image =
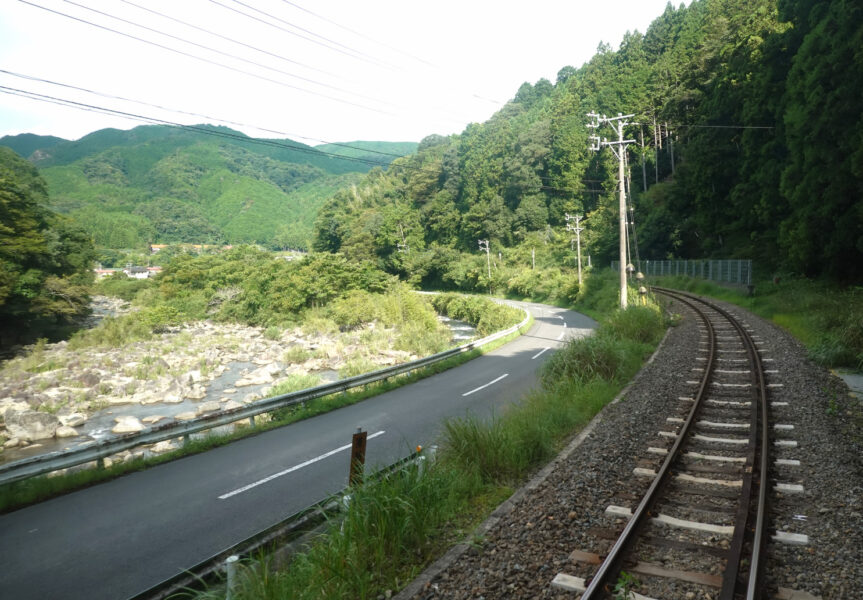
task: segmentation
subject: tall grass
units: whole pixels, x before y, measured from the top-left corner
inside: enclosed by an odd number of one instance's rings
[[[775,282],[767,281],[756,281],[754,296],[748,296],[741,290],[722,286],[706,281],[684,277],[666,277],[656,279],[658,284],[717,298],[739,305],[782,327],[804,344],[813,360],[827,367],[847,367],[863,371],[863,290],[860,286],[843,288],[823,282],[801,279],[788,279]]]
[[[414,465],[381,480],[352,490],[348,509],[343,519],[332,522],[324,533],[304,552],[296,556],[286,569],[272,572],[266,562],[248,564],[242,569],[239,584],[235,589],[232,597],[238,600],[347,598],[356,599],[376,598],[383,590],[397,589],[416,575],[418,568],[440,550],[441,538],[434,542],[436,534],[457,515],[468,508],[480,485],[476,478],[465,478],[462,473],[446,467],[424,468]],[[224,598],[224,592],[216,587],[205,594],[189,596],[201,598]]]

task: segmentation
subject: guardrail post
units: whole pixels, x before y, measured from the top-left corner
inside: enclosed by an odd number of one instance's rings
[[[255,416],[253,415],[249,417],[249,423],[252,428],[253,428],[257,425],[256,424]]]
[[[352,436],[352,444],[350,465],[349,478],[349,486],[362,485],[365,460],[367,433],[358,428],[356,433]]]
[[[227,577],[226,594],[226,600],[232,600],[234,589],[236,585],[237,570],[237,566],[239,558],[237,555],[232,555],[225,560],[225,568]]]

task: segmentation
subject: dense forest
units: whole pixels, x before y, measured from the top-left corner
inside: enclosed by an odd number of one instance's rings
[[[370,168],[369,163],[386,164],[401,153],[411,152],[417,145],[371,142],[324,146],[320,150],[288,140],[256,140],[224,127],[200,126],[181,128],[162,126],[143,126],[127,131],[103,129],[74,142],[47,136],[21,135],[2,138],[0,142],[28,158],[39,168],[49,187],[51,209],[70,216],[92,234],[96,245],[107,248],[143,248],[149,243],[259,243],[274,249],[288,248],[306,249],[312,236],[314,219],[320,205],[337,190],[355,183]]]
[[[563,66],[554,82],[523,83],[511,101],[485,123],[469,125],[460,135],[426,137],[415,154],[395,161],[387,171],[373,170],[360,185],[340,191],[322,208],[316,226],[314,248],[377,261],[383,268],[431,285],[460,285],[469,270],[480,283],[485,260],[468,260],[464,253],[478,254],[478,239],[490,239],[491,257],[508,264],[559,263],[570,249],[570,235],[564,231],[566,213],[585,214],[584,252],[603,265],[617,257],[617,161],[609,151],[590,152],[586,112],[635,114],[625,136],[636,141],[628,147],[628,175],[636,234],[632,241],[642,259],[689,258],[754,258],[762,274],[789,273],[860,282],[863,269],[863,115],[859,109],[863,91],[863,7],[851,0],[695,0],[687,7],[669,5],[644,33],[628,32],[616,52],[603,43],[590,61],[579,68]],[[611,129],[599,133],[612,138]]]
[[[95,257],[95,251],[89,235],[75,221],[46,209],[47,195],[45,183],[34,167],[7,148],[0,147],[0,347],[9,342],[11,336],[25,330],[49,327],[86,312],[89,304],[89,285],[93,282],[92,264]]]

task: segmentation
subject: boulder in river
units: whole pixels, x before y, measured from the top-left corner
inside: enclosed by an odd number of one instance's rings
[[[83,424],[87,421],[87,416],[81,413],[76,412],[64,415],[59,415],[59,420],[61,425],[71,427],[77,427]]]
[[[197,414],[200,415],[221,410],[222,408],[221,404],[217,401],[210,401],[200,404],[197,408]]]
[[[5,418],[6,429],[12,437],[30,441],[52,438],[60,424],[60,422],[57,417],[48,413],[28,410],[26,411],[7,411]]]
[[[115,418],[116,423],[112,430],[113,433],[121,434],[122,433],[129,433],[142,431],[145,427],[137,417],[131,416],[120,416]]]
[[[64,425],[60,425],[56,430],[54,435],[58,438],[62,438],[77,437],[80,433],[72,427]]]

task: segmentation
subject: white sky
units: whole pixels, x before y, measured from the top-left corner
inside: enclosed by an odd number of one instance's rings
[[[103,127],[130,128],[142,123],[6,94],[10,88],[185,124],[236,122],[228,125],[256,137],[287,137],[309,144],[361,140],[418,141],[427,135],[460,133],[468,123],[485,121],[527,81],[534,83],[543,76],[553,82],[563,65],[578,67],[591,58],[601,40],[616,48],[627,30],[645,31],[651,21],[662,13],[668,0],[535,0],[527,3],[508,0],[431,0],[3,0],[0,9],[0,70],[166,107],[168,111],[0,73],[0,136],[27,132],[75,139]],[[231,67],[217,66],[41,9],[37,5]],[[136,5],[219,34],[223,39],[147,12]],[[158,31],[223,52],[228,56],[161,35]],[[130,21],[122,22],[82,7],[87,7]],[[185,111],[209,117],[179,114],[171,111]]]

